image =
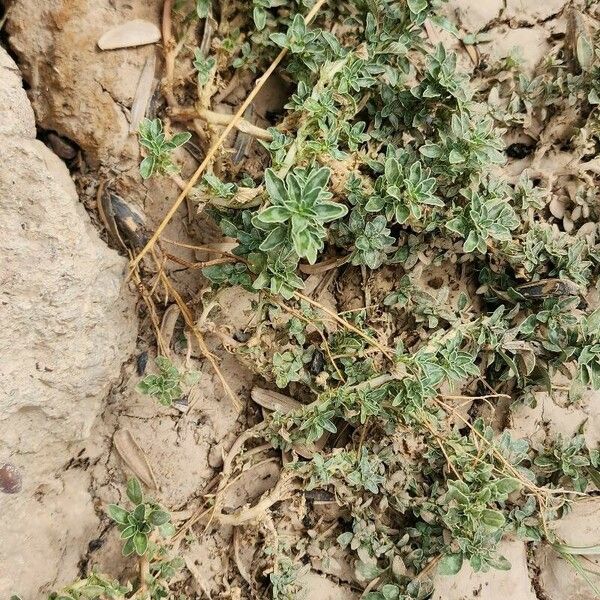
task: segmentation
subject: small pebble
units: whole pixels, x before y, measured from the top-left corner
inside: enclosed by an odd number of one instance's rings
[[[314,375],[318,375],[322,371],[324,367],[324,358],[323,354],[320,350],[316,349],[315,350],[314,354],[309,366],[309,372]]]
[[[234,340],[239,341],[237,342],[243,343],[247,342],[250,338],[251,337],[251,333],[242,331],[235,331],[233,335]]]
[[[211,447],[209,451],[207,459],[208,463],[211,468],[216,469],[220,468],[223,464],[223,446],[220,444],[216,444]]]
[[[549,205],[550,213],[556,218],[561,220],[564,216],[566,207],[564,202],[559,198],[555,196],[551,201]]]
[[[91,552],[96,551],[102,547],[105,541],[101,538],[95,538],[90,541],[88,545],[88,552]]]
[[[174,408],[178,410],[182,413],[186,413],[188,411],[189,407],[188,396],[181,398],[173,401],[172,405],[173,407]]]
[[[143,376],[146,370],[148,359],[148,351],[143,351],[138,355],[136,363],[136,369],[138,376]]]
[[[110,202],[109,206],[111,213],[110,217],[114,218],[114,223],[123,241],[129,246],[136,248],[140,248],[144,246],[147,239],[147,235],[145,229],[145,217],[141,211],[134,205],[126,201],[116,194],[110,192],[109,197]]]
[[[20,492],[22,488],[22,477],[20,472],[12,463],[4,463],[0,468],[0,491],[9,494],[14,494]]]

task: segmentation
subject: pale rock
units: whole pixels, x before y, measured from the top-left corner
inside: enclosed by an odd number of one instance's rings
[[[25,91],[22,86],[21,76],[17,66],[4,48],[0,47],[0,135],[18,135],[23,137],[34,138],[36,134],[35,120],[33,110],[29,102]]]
[[[0,493],[0,597],[7,598],[16,593],[26,600],[46,597],[51,588],[63,586],[78,575],[78,563],[98,522],[89,492],[90,476],[75,462],[112,384],[119,378],[121,366],[133,349],[137,330],[134,299],[124,285],[125,260],[109,249],[99,238],[80,202],[66,166],[41,142],[35,139],[33,112],[25,94],[16,67],[0,47],[0,253],[3,259],[0,271],[0,390],[0,463],[11,462],[22,477],[22,490],[14,494]]]
[[[4,392],[0,417],[6,429],[0,442],[0,447],[14,447],[25,453],[45,452],[49,444],[83,440],[88,436],[102,400],[119,374],[120,366],[132,349],[135,336],[135,320],[132,301],[124,285],[126,261],[99,239],[78,199],[74,184],[64,164],[39,140],[3,136],[0,147],[0,251],[3,257],[3,267],[0,277],[0,308],[3,326],[0,332],[0,348],[3,358],[0,370],[0,384]],[[15,419],[15,425],[7,427],[10,419]],[[31,435],[44,429],[44,435]]]
[[[108,165],[119,172],[136,171],[140,158],[137,137],[129,132],[130,112],[140,77],[147,59],[158,51],[155,45],[133,47],[120,51],[100,52],[97,45],[98,40],[110,29],[132,20],[142,20],[151,24],[155,31],[160,22],[161,0],[149,0],[145,2],[98,2],[94,0],[51,0],[41,3],[36,0],[13,0],[5,27],[11,47],[17,56],[23,76],[30,86],[28,93],[34,108],[38,125],[77,143],[92,166]]]
[[[150,22],[140,19],[134,19],[113,28],[104,33],[97,42],[98,46],[101,50],[110,50],[140,46],[155,43],[159,41],[161,37],[160,31],[156,25]]]

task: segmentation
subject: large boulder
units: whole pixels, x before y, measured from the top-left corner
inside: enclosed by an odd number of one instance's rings
[[[0,470],[7,462],[23,483],[5,492],[0,485],[0,598],[17,592],[25,599],[42,597],[47,587],[62,584],[77,575],[77,564],[97,523],[89,492],[89,476],[79,454],[112,384],[120,377],[121,367],[133,350],[137,329],[134,300],[125,283],[126,261],[100,240],[78,198],[66,166],[41,142],[35,139],[35,122],[16,67],[6,52],[0,47],[0,253],[3,262],[0,271],[0,391]]]

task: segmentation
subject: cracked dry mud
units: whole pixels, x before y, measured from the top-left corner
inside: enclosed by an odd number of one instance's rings
[[[18,494],[0,494],[0,598],[17,592],[25,600],[36,600],[93,568],[118,575],[124,567],[117,530],[111,527],[102,507],[119,499],[125,480],[137,469],[131,448],[119,451],[113,439],[125,430],[152,467],[156,488],[153,496],[182,519],[197,507],[199,495],[221,466],[223,455],[241,431],[240,419],[208,364],[192,355],[186,364],[201,373],[201,381],[192,392],[198,399],[188,413],[158,406],[136,392],[138,355],[149,350],[152,363],[153,337],[147,320],[138,324],[135,288],[126,281],[126,259],[108,246],[97,217],[95,196],[99,180],[115,180],[116,190],[145,211],[150,230],[159,223],[177,189],[171,181],[141,183],[138,172],[140,154],[137,138],[129,133],[129,111],[140,75],[148,56],[161,54],[155,45],[99,53],[95,43],[105,30],[123,21],[140,17],[158,25],[162,1],[96,2],[92,0],[9,1],[4,40],[7,50],[0,47],[0,244],[3,265],[0,274],[1,351],[0,382],[0,463],[9,462],[19,470],[23,483]],[[506,540],[504,553],[512,563],[512,571],[474,574],[466,567],[453,579],[438,577],[435,600],[501,600],[588,600],[594,597],[589,587],[549,548],[532,549],[520,540]],[[565,33],[564,0],[451,0],[446,11],[466,31],[488,33],[479,50],[492,58],[504,56],[515,46],[521,47],[526,66],[530,71],[549,50],[554,38]],[[535,408],[521,407],[506,417],[512,430],[538,442],[551,432],[571,434],[583,426],[587,439],[600,441],[600,402],[597,394],[588,394],[576,408],[544,395]],[[184,556],[190,575],[183,583],[190,597],[209,597],[221,588],[229,568],[232,528],[223,527],[190,542]],[[310,557],[311,571],[301,580],[308,600],[343,600],[360,598],[353,572],[341,556],[316,554]],[[600,542],[600,502],[594,497],[556,524],[567,541],[578,546]],[[219,350],[223,374],[239,398],[248,399],[254,375],[231,356]],[[70,163],[77,188],[65,164],[36,137],[53,131],[81,148],[81,164]],[[208,223],[189,229],[183,209],[168,227],[164,236],[188,245],[211,237]],[[243,295],[227,298],[219,317],[233,332],[247,323],[249,300]],[[258,497],[278,474],[270,468],[242,483],[242,498],[230,498],[232,507]],[[174,279],[191,297],[201,288],[198,278],[181,272]],[[353,308],[352,281],[339,302]],[[388,286],[384,277],[373,283],[374,294]],[[199,259],[192,251],[180,250],[191,262]],[[196,163],[183,152],[180,160]],[[469,58],[459,49],[465,65]]]

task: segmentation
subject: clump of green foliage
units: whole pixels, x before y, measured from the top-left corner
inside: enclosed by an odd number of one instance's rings
[[[155,528],[162,528],[160,533],[170,533],[170,514],[151,502],[145,501],[140,482],[136,479],[131,479],[127,485],[127,496],[133,504],[133,508],[129,510],[115,504],[108,505],[108,514],[117,525],[121,533],[121,538],[125,541],[123,549],[124,556],[129,556],[135,552],[138,556],[144,555],[148,549],[150,535]]]
[[[600,248],[596,241],[600,215],[595,171],[587,164],[597,156],[600,55],[594,37],[582,32],[568,37],[531,78],[510,57],[498,64],[484,65],[470,76],[460,70],[456,55],[443,45],[430,43],[425,24],[459,33],[439,12],[442,0],[360,0],[324,7],[310,25],[303,18],[311,1],[254,0],[238,8],[235,31],[223,26],[212,57],[194,52],[194,64],[203,86],[232,81],[241,74],[264,72],[283,48],[287,51],[280,73],[292,88],[281,118],[262,134],[248,163],[233,164],[230,152],[222,152],[197,189],[226,237],[237,240],[232,261],[206,267],[204,274],[215,290],[236,285],[256,294],[254,324],[236,350],[242,359],[280,390],[309,401],[296,410],[273,412],[257,425],[256,437],[265,438],[272,447],[297,454],[285,467],[303,489],[333,493],[344,509],[332,539],[352,558],[358,581],[370,586],[369,600],[420,600],[432,593],[423,574],[434,568],[451,576],[467,563],[476,571],[511,568],[498,547],[508,532],[528,541],[558,543],[547,523],[566,512],[574,496],[598,485],[598,448],[587,448],[584,436],[548,442],[545,448],[514,437],[486,416],[486,407],[509,397],[514,407],[534,403],[541,392],[558,395],[557,375],[567,379],[567,401],[576,402],[586,388],[600,389],[600,312],[586,303],[585,292],[598,286]],[[508,175],[507,131],[522,134],[534,119],[540,125],[561,119],[566,107],[573,120],[569,139],[550,139],[537,158],[569,146],[577,165],[563,175]],[[279,552],[264,553],[271,562],[269,592],[274,599],[295,594],[299,565]],[[179,373],[168,370],[143,384],[147,392],[170,401],[179,393]],[[323,306],[306,288],[308,275],[331,274],[335,285],[323,277],[336,307]],[[144,176],[172,170],[157,158],[142,167]],[[569,214],[564,219],[551,201],[568,197]],[[252,190],[250,203],[233,208],[241,190]],[[467,417],[457,408],[456,399],[473,403]],[[150,156],[162,156],[159,144]]]
[[[265,173],[265,184],[269,195],[270,205],[259,212],[253,220],[253,225],[268,234],[259,247],[263,251],[275,250],[288,244],[290,239],[294,250],[298,258],[306,258],[311,265],[316,262],[318,252],[323,249],[326,232],[325,224],[340,218],[347,213],[347,208],[343,205],[329,201],[331,194],[327,189],[330,173],[329,169],[323,167],[313,172],[297,171],[289,173],[284,181],[269,168]]]
[[[168,138],[163,130],[163,125],[160,119],[144,119],[140,124],[138,130],[140,145],[144,147],[148,154],[143,160],[140,166],[140,173],[144,180],[156,174],[163,174],[176,173],[179,169],[173,161],[171,154],[177,148],[189,141],[191,134],[184,132],[179,132]]]
[[[173,533],[174,529],[170,521],[170,514],[156,503],[144,496],[140,482],[136,478],[128,480],[126,494],[133,507],[127,508],[114,504],[107,506],[107,513],[117,526],[124,542],[123,549],[123,556],[137,555],[140,566],[140,579],[135,586],[130,583],[123,584],[105,575],[94,572],[68,586],[59,592],[54,592],[49,596],[49,600],[101,600],[107,598],[114,600],[124,600],[128,598],[143,598],[147,600],[157,600],[173,597],[169,589],[169,582],[183,566],[183,561],[177,557],[171,557],[165,542]]]
[[[156,364],[159,370],[159,374],[148,374],[139,382],[137,389],[142,393],[154,397],[162,405],[167,406],[171,406],[173,402],[181,398],[184,393],[184,387],[192,385],[198,381],[199,374],[194,372],[182,373],[179,370],[167,357],[157,355]]]

